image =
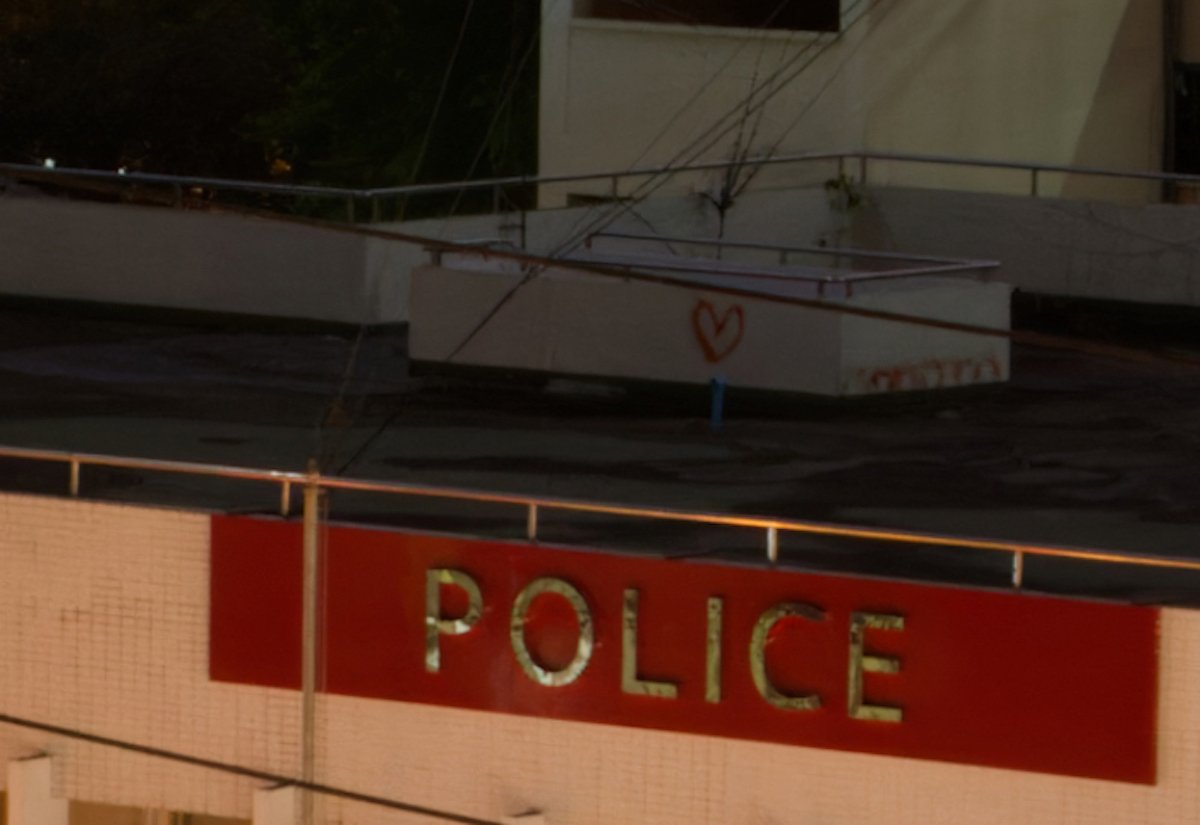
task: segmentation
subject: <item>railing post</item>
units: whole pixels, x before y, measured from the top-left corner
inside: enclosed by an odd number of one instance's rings
[[[778,531],[776,527],[772,526],[767,528],[767,558],[773,564],[778,561]]]
[[[612,200],[616,201],[619,200],[619,181],[620,179],[618,175],[613,175],[611,179],[611,194]]]
[[[346,199],[346,218],[348,223],[353,224],[355,221],[355,200],[353,196],[348,196]]]
[[[527,521],[527,538],[531,543],[537,541],[538,527],[538,505],[534,503],[528,504]]]
[[[72,458],[69,463],[69,491],[71,497],[79,497],[80,485],[81,465],[78,459]]]
[[[315,782],[315,739],[317,671],[317,605],[319,558],[319,508],[320,478],[316,459],[310,459],[303,494],[302,663],[302,752],[301,779],[309,784]],[[314,814],[314,799],[312,791],[304,789],[301,796],[301,825],[312,825]]]
[[[1018,550],[1014,552],[1012,563],[1012,585],[1014,589],[1021,589],[1023,585],[1024,561],[1024,553]]]
[[[285,480],[281,483],[280,506],[280,515],[285,517],[289,515],[290,511],[291,489],[291,481]]]
[[[1035,167],[1031,167],[1031,184],[1030,195],[1033,197],[1037,197],[1039,193],[1039,170]]]
[[[865,185],[867,181],[868,158],[865,154],[860,156],[859,161],[859,185]]]

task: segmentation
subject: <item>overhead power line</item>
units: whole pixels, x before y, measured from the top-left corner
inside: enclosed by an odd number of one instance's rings
[[[261,781],[274,785],[289,786],[323,795],[466,825],[503,825],[498,821],[469,816],[316,782],[311,782],[281,774],[171,750],[7,714],[0,714],[0,723],[38,731],[79,741]]]
[[[770,149],[759,157],[768,160],[776,155],[789,134],[799,125],[840,76],[845,68],[857,55],[867,41],[864,37],[844,56],[838,66],[832,71],[817,90],[794,117],[777,136]],[[766,164],[755,164],[744,180],[737,185],[731,196],[735,198],[747,189]],[[883,10],[876,22],[880,23],[898,6],[894,3]]]
[[[478,148],[464,177],[464,184],[472,178],[486,154],[493,136],[520,85],[521,78],[541,41],[542,24],[540,19],[535,30],[520,57],[516,59],[511,53],[500,83],[503,91],[497,98],[493,112]],[[466,191],[465,185],[458,189],[447,214],[447,220],[456,215]],[[543,19],[553,14],[561,4],[572,0],[550,0],[550,5],[542,10]]]
[[[456,39],[442,78],[434,106],[425,130],[409,179],[410,184],[416,183],[419,177],[434,129],[444,101],[455,66],[474,10],[475,0],[468,0]],[[400,214],[402,220],[406,201],[401,203]]]
[[[1010,340],[1030,346],[1076,352],[1144,363],[1164,363],[1200,368],[1200,356],[1185,352],[1162,352],[1104,343],[1081,338],[983,326],[936,319],[918,315],[878,310],[833,301],[764,294],[755,290],[698,283],[686,279],[637,271],[628,266],[605,265],[496,247],[482,249],[475,245],[459,243],[442,238],[282,213],[251,207],[209,203],[205,206],[210,211],[241,215],[267,221],[303,226],[333,232],[415,245],[434,252],[454,253],[509,261],[529,267],[558,269],[630,281],[660,283],[808,308],[823,311]],[[749,276],[778,274],[773,272],[756,273],[748,270],[740,273]],[[836,254],[839,250],[830,248],[828,254]]]
[[[437,238],[392,230],[332,222],[320,219],[281,214],[252,208],[221,205],[210,209],[348,234],[417,245],[432,251],[504,260],[535,268],[553,268],[628,281],[639,281],[684,287],[716,293],[756,299],[841,314],[1004,339],[1036,347],[1076,352],[1142,363],[1165,363],[1200,368],[1200,356],[1184,352],[1159,352],[1071,337],[984,326],[917,315],[875,309],[827,300],[765,294],[751,289],[698,283],[683,278],[637,271],[630,267],[598,264],[572,259],[557,258],[509,249],[490,247],[486,249]],[[738,273],[751,277],[778,273],[745,271]],[[838,249],[828,249],[829,254],[836,254]]]
[[[315,450],[323,469],[340,448],[341,438],[326,439],[332,421],[339,420],[342,435],[349,431],[359,416],[359,410],[345,411],[343,407],[347,391],[355,373],[368,326],[365,320],[360,325],[346,360],[342,381],[316,428]],[[505,90],[498,98],[486,130],[475,155],[463,178],[465,185],[458,188],[448,213],[447,220],[457,212],[466,191],[465,182],[472,178],[484,156],[494,133],[520,82],[521,76],[539,42],[541,25],[539,21],[536,31],[531,35],[519,60],[511,53],[500,83]],[[417,182],[424,163],[439,115],[446,98],[452,76],[470,24],[477,0],[468,0],[452,52],[442,77],[437,97],[409,178],[410,185]],[[398,218],[403,220],[410,199],[406,196],[399,201]],[[551,0],[550,11],[565,0]],[[350,462],[342,464],[343,470]]]
[[[735,105],[715,120],[707,130],[674,155],[662,169],[642,182],[626,197],[581,229],[573,227],[571,234],[553,250],[552,256],[557,256],[573,250],[586,238],[608,226],[666,184],[683,167],[696,160],[739,126],[746,118],[762,109],[851,31],[868,19],[873,11],[888,0],[856,0],[844,12],[857,15],[846,27],[827,39],[818,36],[777,68]],[[817,52],[810,57],[809,52],[815,48]]]
[[[556,260],[567,254],[589,236],[603,229],[631,210],[664,185],[682,167],[693,161],[734,130],[741,130],[752,115],[762,112],[768,102],[785,88],[885,0],[856,0],[846,11],[850,14],[863,5],[868,5],[847,27],[825,42],[815,55],[795,69],[796,65],[822,40],[818,37],[778,67],[732,108],[716,120],[708,130],[679,152],[660,170],[637,186],[632,195],[590,222],[581,230],[579,225],[587,220],[586,215],[572,227],[567,239],[552,250],[549,257]],[[491,322],[516,294],[538,276],[538,270],[532,269],[498,299],[481,319],[453,349],[450,358],[456,356]],[[657,143],[670,125],[696,98],[695,94],[672,118],[651,144]],[[736,50],[717,73],[723,72],[732,62]]]

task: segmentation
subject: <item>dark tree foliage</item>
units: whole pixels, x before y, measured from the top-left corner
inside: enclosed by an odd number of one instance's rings
[[[12,7],[0,15],[0,159],[32,163],[51,156],[62,166],[259,178],[272,176],[307,182],[373,186],[529,171],[534,165],[537,0],[236,0],[10,0]],[[456,61],[449,63],[461,36]]]
[[[243,129],[247,118],[279,98],[283,77],[282,53],[250,4],[209,0],[40,0],[4,17],[0,34],[0,156],[16,162],[35,162],[51,156],[61,165],[111,169],[121,166],[157,172],[248,175],[264,170],[262,147]]]
[[[258,134],[271,140],[301,176],[365,185],[394,184],[420,179],[453,179],[466,175],[481,147],[484,153],[476,174],[528,169],[534,144],[534,111],[536,2],[529,0],[337,0],[298,0],[279,24],[293,52],[291,63],[299,69],[289,86],[285,102],[257,119]],[[462,40],[453,65],[449,64],[461,31]],[[438,98],[444,79],[449,81],[439,109]]]

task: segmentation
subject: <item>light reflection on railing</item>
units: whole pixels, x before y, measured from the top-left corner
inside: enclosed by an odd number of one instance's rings
[[[353,222],[365,213],[367,222],[380,221],[383,200],[490,190],[492,211],[502,212],[506,191],[561,184],[606,181],[606,197],[617,200],[635,193],[622,189],[622,182],[678,174],[719,171],[734,167],[748,168],[803,164],[826,161],[836,163],[838,178],[845,177],[848,166],[856,169],[858,185],[869,183],[871,162],[1014,171],[1028,177],[1027,193],[1033,198],[1042,195],[1041,178],[1048,174],[1055,174],[1161,183],[1165,193],[1168,186],[1200,187],[1200,175],[1117,169],[1049,163],[996,160],[958,156],[856,150],[798,153],[673,165],[640,167],[625,170],[551,175],[517,175],[485,179],[388,187],[357,188],[258,182],[196,176],[178,176],[146,173],[48,167],[24,164],[0,164],[0,176],[29,181],[67,184],[72,181],[98,181],[121,188],[137,186],[168,188],[175,203],[182,203],[185,191],[236,192],[267,197],[306,198],[344,202],[347,221]]]
[[[802,520],[639,506],[449,487],[322,475],[314,469],[302,472],[14,447],[0,447],[0,458],[59,463],[69,466],[68,494],[78,497],[83,468],[102,467],[279,484],[281,516],[291,516],[291,489],[296,485],[310,493],[315,490],[340,490],[523,507],[526,517],[526,537],[532,544],[538,541],[539,517],[547,511],[555,511],[737,528],[762,532],[765,540],[765,559],[773,565],[779,561],[779,534],[790,533],[952,549],[998,552],[1011,555],[1011,586],[1022,588],[1027,556],[1147,568],[1200,572],[1200,560],[1081,547],[1064,546]],[[304,512],[305,523],[315,523],[317,513]],[[306,511],[316,499],[311,494],[305,496]]]

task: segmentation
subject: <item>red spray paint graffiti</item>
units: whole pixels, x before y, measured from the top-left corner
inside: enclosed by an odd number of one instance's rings
[[[1004,380],[1004,370],[999,360],[994,356],[986,358],[932,359],[916,363],[875,369],[860,369],[854,378],[854,385],[875,392],[931,389]]]
[[[717,311],[709,301],[700,299],[692,311],[691,318],[693,331],[708,363],[717,363],[732,353],[740,344],[745,332],[745,317],[743,308],[739,305],[734,305],[726,309],[719,317]]]

